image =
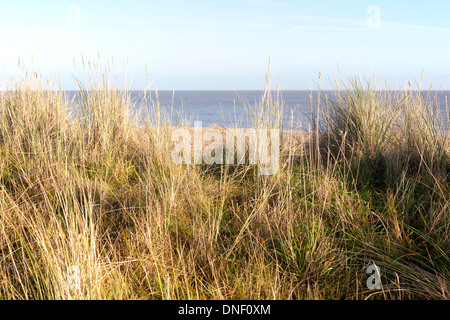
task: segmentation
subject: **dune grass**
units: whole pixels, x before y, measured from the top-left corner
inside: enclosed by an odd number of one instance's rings
[[[449,299],[450,277],[450,131],[436,116],[435,103],[410,88],[395,92],[378,91],[370,81],[352,80],[343,88],[337,86],[333,96],[321,95],[312,107],[323,113],[320,123],[313,119],[314,130],[301,139],[293,139],[294,132],[285,133],[282,139],[280,169],[274,176],[259,176],[255,165],[179,165],[172,162],[170,116],[164,113],[157,98],[143,99],[148,102],[140,111],[134,107],[127,87],[120,88],[109,81],[108,69],[86,67],[89,78],[79,82],[79,107],[68,101],[56,84],[45,84],[32,73],[2,92],[0,98],[0,297],[4,299]],[[271,97],[269,80],[264,95],[253,113],[255,126],[278,127],[282,95]],[[368,290],[365,269],[374,262],[381,268],[382,289]],[[80,288],[70,288],[67,267],[80,266]]]

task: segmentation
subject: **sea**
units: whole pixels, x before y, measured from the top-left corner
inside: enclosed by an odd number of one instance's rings
[[[270,92],[271,102],[266,98],[262,104],[264,91],[254,90],[240,90],[236,91],[228,90],[197,90],[181,91],[163,90],[146,92],[145,96],[142,91],[131,91],[130,94],[133,108],[153,111],[152,104],[156,104],[157,97],[161,108],[169,117],[172,125],[188,124],[193,125],[195,121],[200,121],[203,127],[215,126],[224,127],[254,127],[254,123],[258,120],[259,111],[264,104],[263,109],[270,113],[273,106],[283,111],[279,116],[282,128],[286,130],[310,130],[312,122],[317,123],[319,113],[319,123],[323,120],[320,116],[325,108],[325,97],[332,99],[335,93],[331,91],[313,91],[299,90],[281,91],[278,96],[276,91]],[[422,91],[423,95],[432,105],[438,109],[447,127],[450,114],[450,91]],[[71,97],[76,96],[76,92],[70,91],[67,96]]]

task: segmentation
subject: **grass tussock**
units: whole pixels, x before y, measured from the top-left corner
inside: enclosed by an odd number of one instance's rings
[[[0,296],[4,299],[448,299],[450,279],[450,139],[448,127],[436,115],[434,104],[417,91],[407,89],[396,92],[379,91],[356,80],[343,89],[337,87],[333,96],[319,98],[323,122],[300,140],[294,132],[284,132],[282,136],[280,170],[272,176],[260,176],[255,165],[181,165],[173,163],[170,119],[156,100],[148,96],[143,110],[137,110],[127,89],[110,84],[108,69],[87,66],[88,79],[79,82],[78,106],[52,85],[44,85],[35,74],[9,86],[0,96]],[[279,127],[281,95],[272,96],[269,85],[251,117],[258,126]],[[381,289],[368,290],[366,268],[375,262],[381,270]],[[80,288],[71,288],[69,266],[80,266]]]

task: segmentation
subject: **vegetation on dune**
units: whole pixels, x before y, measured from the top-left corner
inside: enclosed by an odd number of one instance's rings
[[[294,132],[286,133],[282,138],[280,169],[272,176],[259,176],[256,165],[179,165],[172,162],[170,117],[163,112],[158,100],[148,96],[142,110],[134,108],[128,89],[110,84],[108,71],[87,67],[88,80],[79,82],[78,109],[57,86],[45,85],[32,73],[0,94],[0,298],[5,299],[449,299],[450,293],[450,131],[437,114],[434,101],[410,88],[395,92],[377,90],[370,81],[352,80],[345,89],[337,86],[332,97],[321,94],[312,106],[322,115],[320,123],[312,118],[313,129],[307,139],[293,139]],[[281,95],[272,98],[269,84],[259,106],[252,115],[255,124],[276,127],[282,106]],[[381,289],[368,290],[366,268],[374,262],[381,270]],[[80,288],[70,288],[67,271],[70,266],[80,266]]]

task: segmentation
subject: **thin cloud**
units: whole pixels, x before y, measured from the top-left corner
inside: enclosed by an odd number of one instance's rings
[[[261,5],[281,6],[287,6],[288,4],[284,2],[277,1],[263,0],[246,0],[246,2],[248,2]]]
[[[302,30],[338,31],[343,31],[358,32],[367,30],[367,20],[355,20],[312,16],[298,16],[298,19],[312,24],[295,24],[291,25],[291,29]],[[380,24],[381,28],[375,31],[381,32],[398,33],[419,34],[450,35],[450,28],[421,25],[406,24],[380,20]]]
[[[381,21],[382,30],[392,32],[406,33],[421,34],[450,34],[450,28],[446,28],[431,26],[404,24],[392,22],[385,22]]]

